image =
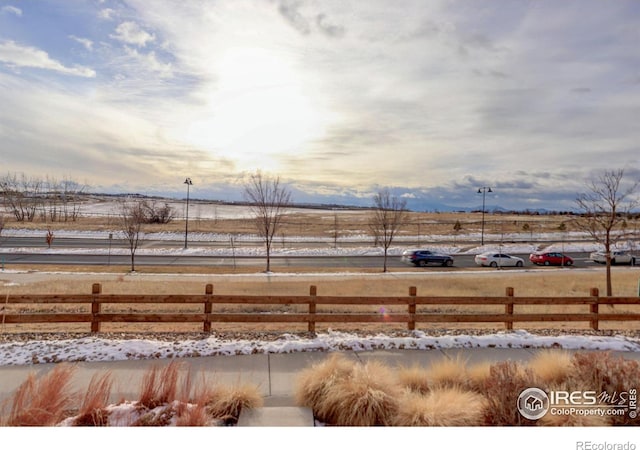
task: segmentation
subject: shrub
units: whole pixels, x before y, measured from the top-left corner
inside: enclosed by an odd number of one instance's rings
[[[263,402],[263,398],[257,386],[251,385],[239,385],[230,387],[226,386],[213,389],[213,394],[206,405],[206,410],[209,415],[215,419],[219,420],[228,425],[236,424],[239,418],[241,411],[245,408],[254,408],[262,406]]]
[[[570,386],[577,390],[593,390],[611,396],[608,400],[601,398],[604,404],[613,404],[617,399],[625,401],[619,395],[624,392],[628,392],[632,388],[638,388],[640,369],[640,362],[614,356],[609,352],[581,352],[574,355],[572,359],[573,369],[572,374],[567,381]],[[627,414],[623,416],[612,416],[612,425],[640,425],[640,418],[632,418]]]
[[[574,369],[572,363],[572,357],[568,352],[559,350],[551,349],[553,350],[543,350],[538,352],[533,359],[529,361],[528,366],[535,377],[542,383],[547,385],[552,384],[557,384],[566,381]]]
[[[108,413],[106,409],[109,403],[112,385],[111,373],[102,374],[102,376],[94,375],[91,380],[82,402],[77,416],[74,421],[74,425],[79,426],[108,426]]]
[[[431,388],[442,387],[448,387],[463,386],[467,383],[466,372],[466,362],[459,357],[453,359],[443,358],[431,364],[427,369],[427,375]]]
[[[413,393],[422,394],[428,393],[430,389],[430,384],[427,376],[427,372],[422,366],[415,366],[411,367],[401,367],[398,371],[397,377],[400,386],[408,390]]]
[[[297,378],[294,393],[297,404],[310,407],[318,419],[327,423],[327,419],[323,414],[319,407],[320,404],[331,390],[333,386],[337,381],[349,376],[353,368],[356,363],[347,359],[342,353],[333,353],[321,362],[314,364],[300,372]]]
[[[153,409],[160,405],[166,404],[174,400],[177,396],[180,364],[173,359],[165,368],[161,370],[156,367],[154,367],[145,373],[142,382],[139,404],[144,408]]]
[[[484,385],[486,381],[490,376],[491,372],[491,362],[483,362],[467,367],[466,372],[467,379],[466,384],[467,388],[480,393],[484,392]]]
[[[25,381],[18,388],[14,395],[11,410],[7,422],[7,426],[53,426],[60,422],[74,405],[75,395],[70,392],[70,382],[75,369],[71,365],[58,364],[51,371],[38,379],[34,374],[30,374]]]
[[[319,403],[317,412],[320,419],[329,424],[341,426],[380,426],[391,425],[398,410],[399,402],[402,390],[395,381],[391,370],[378,361],[370,361],[366,363],[354,365],[350,374],[339,378],[326,390],[326,394]]]
[[[402,397],[397,415],[394,422],[395,426],[479,426],[483,425],[487,401],[481,394],[466,390],[459,387],[452,387],[448,388],[437,388],[424,395],[411,392]]]
[[[528,370],[523,368],[519,363],[512,361],[503,361],[495,364],[491,366],[489,376],[484,382],[483,387],[484,394],[488,402],[485,417],[487,425],[509,426],[512,425],[535,425],[535,422],[521,416],[516,407],[518,398],[520,394],[524,389],[532,387],[538,387],[534,382],[534,375]]]

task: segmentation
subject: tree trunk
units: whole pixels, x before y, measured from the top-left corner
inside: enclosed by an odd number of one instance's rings
[[[611,268],[611,259],[610,238],[607,232],[605,244],[606,276],[606,296],[611,297],[612,295],[612,291]]]
[[[387,272],[388,271],[387,266],[387,247],[385,247],[384,250],[384,259],[383,268],[383,272]]]
[[[266,254],[267,252],[266,259],[266,272],[270,272],[270,244],[268,241],[266,244]]]

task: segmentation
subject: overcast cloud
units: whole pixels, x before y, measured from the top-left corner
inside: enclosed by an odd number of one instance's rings
[[[192,177],[194,196],[235,200],[244,175],[258,169],[281,176],[294,189],[295,201],[369,203],[373,192],[381,186],[391,187],[418,209],[479,205],[478,187],[491,185],[493,192],[486,203],[507,208],[571,209],[586,180],[602,170],[624,168],[630,176],[638,176],[640,148],[640,3],[633,1],[428,1],[234,0],[204,1],[137,0],[42,0],[35,2],[0,0],[0,162],[4,171],[73,178],[98,190],[126,189],[139,192],[182,195],[184,177]]]

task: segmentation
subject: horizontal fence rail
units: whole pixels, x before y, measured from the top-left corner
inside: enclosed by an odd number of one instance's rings
[[[0,308],[1,324],[88,323],[93,334],[100,332],[102,323],[203,323],[203,332],[211,332],[212,323],[307,323],[309,332],[315,332],[317,323],[406,323],[407,330],[414,330],[417,323],[501,323],[509,330],[513,329],[513,324],[521,322],[588,322],[593,330],[598,330],[600,321],[628,322],[640,320],[640,313],[624,312],[600,312],[600,305],[640,305],[640,297],[600,297],[598,289],[593,287],[588,297],[515,297],[513,288],[507,287],[504,297],[460,297],[418,296],[416,287],[409,287],[409,296],[317,296],[317,287],[311,285],[309,295],[273,296],[247,295],[215,295],[211,284],[206,285],[204,294],[148,295],[130,294],[102,294],[102,286],[97,283],[92,286],[92,294],[8,295]],[[104,312],[102,307],[109,304],[202,305],[201,313],[188,312]],[[278,311],[262,312],[213,312],[213,305],[307,305],[307,311],[296,313]],[[417,307],[444,305],[504,306],[504,313],[470,312],[417,312]],[[317,312],[317,305],[346,306],[404,306],[406,312],[365,313],[357,312]],[[85,305],[91,312],[77,313],[59,312],[47,313],[13,311],[12,305],[60,305],[64,304]],[[585,306],[585,311],[580,313],[526,312],[517,312],[516,307],[527,305],[549,306],[556,305]]]

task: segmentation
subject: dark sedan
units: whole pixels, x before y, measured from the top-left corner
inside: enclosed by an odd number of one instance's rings
[[[416,266],[423,267],[427,266],[429,264],[435,264],[448,267],[452,266],[454,262],[453,258],[449,255],[433,252],[429,250],[411,250],[403,252],[401,260],[407,264],[412,264]]]

